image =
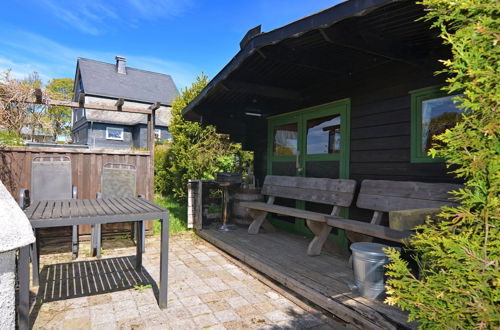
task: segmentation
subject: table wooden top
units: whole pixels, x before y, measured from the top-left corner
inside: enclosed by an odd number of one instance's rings
[[[118,222],[122,219],[122,221],[133,221],[128,219],[155,219],[146,217],[151,216],[157,216],[167,212],[164,208],[160,207],[145,199],[139,198],[103,198],[101,199],[81,199],[59,200],[50,200],[34,201],[25,211],[25,213],[32,224],[50,221],[67,222],[63,220],[82,220],[78,223],[95,223]]]

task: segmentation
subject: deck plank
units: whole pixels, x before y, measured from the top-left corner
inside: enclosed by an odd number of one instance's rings
[[[347,259],[323,253],[322,255],[313,257],[307,256],[307,245],[309,241],[305,238],[281,232],[260,234],[248,236],[243,228],[226,234],[212,229],[199,231],[200,236],[223,250],[262,272],[315,303],[347,321],[362,328],[394,329],[399,328],[415,329],[417,324],[407,324],[407,314],[396,308],[386,305],[381,302],[367,300],[352,293],[347,287],[347,283],[353,282],[353,274],[347,263]]]

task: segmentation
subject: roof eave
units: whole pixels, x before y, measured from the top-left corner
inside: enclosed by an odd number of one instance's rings
[[[406,1],[408,0],[348,0],[330,8],[291,23],[266,33],[259,34],[249,40],[246,44],[231,60],[183,110],[181,114],[185,115],[193,109],[219,82],[227,78],[230,73],[237,69],[243,60],[257,50],[267,45],[273,44],[285,39],[292,37],[297,37],[309,31],[322,28],[325,28],[345,19],[352,17],[365,15],[374,10],[391,3]]]

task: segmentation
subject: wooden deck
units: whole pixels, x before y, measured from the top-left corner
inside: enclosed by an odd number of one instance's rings
[[[245,227],[232,232],[220,232],[213,229],[205,229],[198,231],[198,235],[224,251],[285,286],[296,293],[321,307],[354,326],[364,329],[414,329],[418,325],[406,323],[407,315],[398,309],[376,301],[370,301],[352,293],[348,288],[347,283],[353,283],[353,276],[352,269],[348,267],[347,257],[340,257],[324,253],[319,256],[311,257],[306,254],[309,240],[292,234],[283,232],[263,233],[256,235],[248,235]]]

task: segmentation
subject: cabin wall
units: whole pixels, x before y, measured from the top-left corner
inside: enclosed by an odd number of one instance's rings
[[[443,84],[445,78],[434,76],[435,68],[409,67],[394,65],[390,68],[340,83],[339,82],[325,83],[310,93],[306,106],[273,110],[274,114],[281,114],[346,98],[351,100],[351,124],[349,178],[357,180],[359,186],[364,179],[378,179],[404,181],[443,182],[458,182],[447,171],[444,163],[412,163],[410,158],[411,104],[410,91],[421,88]],[[231,138],[242,143],[246,149],[253,150],[255,154],[255,172],[258,180],[262,183],[267,171],[266,165],[267,149],[267,120],[263,118],[254,119],[249,117],[233,118],[212,116],[205,119],[208,123],[215,124],[221,132],[231,134]],[[350,211],[350,216],[355,219],[369,219],[370,212],[360,210],[353,206]]]

